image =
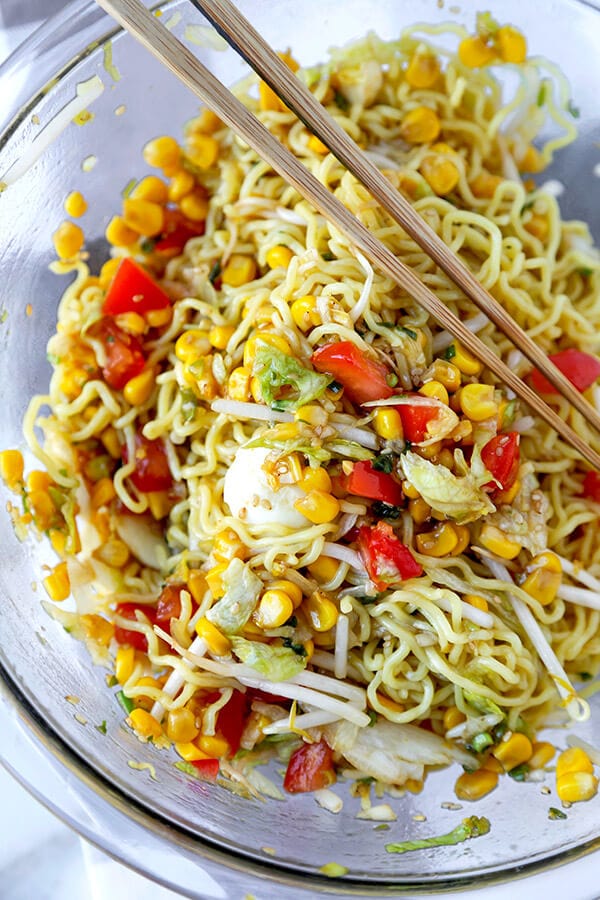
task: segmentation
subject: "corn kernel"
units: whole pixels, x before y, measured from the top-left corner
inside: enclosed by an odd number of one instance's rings
[[[251,281],[256,277],[257,268],[255,261],[252,257],[240,254],[233,254],[222,271],[222,283],[234,287],[238,287]]]
[[[532,769],[538,769],[545,768],[552,760],[556,752],[555,748],[551,743],[542,741],[544,742],[533,742],[533,753],[528,763],[529,767]]]
[[[410,500],[417,499],[420,497],[419,491],[408,481],[404,480],[402,483],[402,489],[404,494],[406,498]]]
[[[340,563],[333,558],[321,555],[312,563],[307,567],[310,573],[319,583],[326,583],[331,581],[336,575],[338,571]]]
[[[223,127],[223,122],[213,111],[207,108],[204,108],[194,122],[194,132],[199,132],[211,134]]]
[[[439,156],[428,156],[423,159],[419,170],[435,194],[442,197],[452,192],[459,182],[460,174],[459,170],[452,160]]]
[[[485,612],[489,611],[489,606],[487,601],[485,598],[478,595],[470,594],[464,594],[463,597],[464,602],[472,606]]]
[[[209,332],[208,337],[210,344],[216,349],[221,350],[225,350],[235,330],[234,326],[214,326]]]
[[[22,483],[24,471],[24,461],[21,452],[17,450],[5,450],[0,453],[0,476],[9,489],[16,489]]]
[[[192,163],[197,167],[203,170],[207,170],[214,165],[218,158],[220,146],[218,141],[211,135],[200,133],[195,133],[189,137],[188,141],[187,154]]]
[[[431,531],[417,535],[415,540],[418,551],[423,554],[434,557],[442,557],[451,554],[458,544],[458,536],[455,528],[451,522],[441,522]]]
[[[299,607],[303,599],[303,594],[301,588],[294,583],[286,579],[282,579],[270,583],[269,588],[272,590],[280,590],[286,593],[290,598],[295,609]]]
[[[455,460],[452,451],[448,448],[443,448],[437,456],[435,461],[440,465],[442,465],[451,470],[453,469]]]
[[[491,63],[495,57],[495,52],[493,48],[486,43],[479,35],[464,38],[460,43],[458,49],[458,55],[462,64],[470,68],[475,68],[485,66]]]
[[[482,763],[481,768],[487,771],[494,772],[499,775],[504,773],[504,769],[501,763],[493,756],[489,754]]]
[[[259,81],[259,105],[261,110],[285,111],[286,107],[275,93],[264,81]],[[279,58],[294,72],[298,71],[299,65],[290,54],[286,53],[278,53]]]
[[[480,769],[474,772],[464,772],[457,780],[455,786],[455,792],[457,797],[462,800],[475,801],[486,795],[496,788],[499,777],[497,773],[484,769]]]
[[[534,237],[543,242],[547,239],[549,232],[549,222],[547,217],[536,214],[532,214],[529,220],[524,224],[524,228]]]
[[[207,735],[202,735],[195,741],[198,747],[211,758],[219,759],[228,755],[230,748],[226,739],[218,735],[211,736]]]
[[[467,716],[456,706],[451,706],[446,709],[443,716],[443,724],[444,732],[449,731],[465,721]]]
[[[434,398],[448,406],[449,400],[449,396],[446,387],[440,382],[434,380],[427,382],[419,389],[418,393],[429,398]]]
[[[556,785],[557,789],[557,793],[561,801],[570,803],[588,800],[595,796],[598,790],[598,779],[592,774],[585,772],[570,772],[557,779]]]
[[[468,184],[474,196],[479,199],[489,199],[493,198],[497,188],[503,182],[501,177],[490,173],[485,170],[483,170]]]
[[[234,368],[229,377],[227,384],[227,390],[228,396],[232,399],[240,401],[247,401],[250,396],[250,392],[251,370],[245,366]]]
[[[454,350],[453,363],[464,375],[479,375],[483,369],[483,365],[480,360],[476,357],[459,342],[455,341],[453,345]]]
[[[407,82],[411,87],[419,89],[425,89],[430,88],[434,85],[440,74],[441,70],[438,58],[431,53],[416,51],[411,58],[406,71],[405,76]]]
[[[167,325],[171,322],[173,313],[172,307],[168,306],[161,309],[149,310],[145,313],[145,318],[149,327],[154,328],[160,328]]]
[[[123,219],[127,227],[139,235],[150,236],[160,234],[164,227],[164,210],[162,206],[151,201],[138,199],[126,198],[123,202]]]
[[[118,648],[115,658],[115,677],[120,685],[124,685],[129,679],[133,673],[135,665],[135,648],[130,645],[125,645]]]
[[[74,218],[79,218],[87,211],[87,203],[82,194],[78,191],[74,191],[69,193],[65,200],[64,205],[65,212],[70,216]]]
[[[206,593],[208,587],[204,573],[198,570],[191,570],[188,575],[187,580],[187,587],[194,601],[199,605],[203,602],[205,593]]]
[[[324,467],[314,468],[309,467],[304,470],[302,477],[299,482],[299,486],[306,492],[315,491],[330,493],[332,489],[332,481],[327,471]]]
[[[140,708],[136,708],[131,711],[128,718],[128,722],[136,733],[142,737],[150,739],[155,739],[161,737],[162,733],[162,728],[160,724],[150,713],[145,710]]]
[[[593,774],[593,765],[587,753],[581,747],[572,747],[559,754],[556,765],[556,777],[557,779],[571,772],[583,772]]]
[[[451,523],[454,530],[457,536],[457,543],[450,555],[456,557],[463,553],[470,544],[470,529],[464,525],[459,525],[455,523]]]
[[[494,398],[494,390],[493,386],[479,383],[465,385],[461,390],[460,397],[460,406],[463,412],[471,421],[480,422],[497,415],[498,406]]]
[[[143,316],[136,312],[126,312],[114,316],[115,324],[122,330],[127,332],[127,333],[139,336],[144,334],[147,330],[147,323]]]
[[[430,519],[432,510],[430,506],[420,497],[409,500],[408,509],[411,517],[416,524],[423,524]]]
[[[409,111],[403,118],[400,128],[400,135],[407,143],[414,144],[427,143],[436,140],[439,135],[441,128],[440,120],[434,111],[428,107],[420,106]]]
[[[155,372],[151,367],[143,371],[138,375],[128,381],[123,388],[123,395],[126,402],[133,406],[140,406],[147,402],[152,394],[155,384]]]
[[[48,535],[51,544],[56,553],[61,557],[65,556],[66,552],[67,536],[64,531],[57,529],[49,529]]]
[[[253,616],[255,622],[260,628],[265,629],[277,628],[281,626],[292,616],[294,609],[292,600],[286,592],[276,589],[269,589],[263,593]]]
[[[545,168],[545,162],[541,154],[534,145],[529,144],[524,153],[518,161],[519,172],[538,173]]]
[[[147,164],[156,168],[161,168],[178,165],[181,157],[181,150],[176,140],[169,136],[161,136],[152,140],[145,145],[143,149],[143,158]]]
[[[262,393],[260,381],[257,377],[252,377],[250,381],[250,391],[252,399],[257,403],[263,403],[264,399]]]
[[[156,176],[151,175],[144,178],[134,187],[129,195],[130,199],[141,200],[145,200],[162,205],[166,204],[168,200],[168,187],[166,183]]]
[[[109,540],[102,543],[95,553],[98,558],[107,565],[120,569],[125,566],[129,558],[130,554],[127,544],[118,538],[110,538]]]
[[[113,623],[96,614],[84,614],[80,616],[80,622],[84,629],[88,638],[105,647],[109,645],[114,636],[114,627]]]
[[[253,334],[245,343],[243,357],[243,363],[245,367],[252,368],[256,353],[257,343],[261,342],[273,347],[288,355],[291,354],[291,348],[289,343],[283,336],[266,331],[260,331]]]
[[[216,656],[226,656],[230,653],[231,647],[231,643],[228,637],[224,634],[209,620],[205,617],[201,617],[196,623],[195,627],[197,635],[205,641],[210,652]]]
[[[294,415],[295,420],[301,422],[317,427],[326,425],[329,417],[327,412],[323,407],[318,404],[307,404],[298,408]]]
[[[510,488],[503,491],[497,491],[494,496],[494,501],[497,507],[504,504],[510,505],[518,494],[521,488],[521,483],[519,479],[517,479]]]
[[[179,207],[184,216],[190,220],[196,222],[206,220],[208,214],[209,202],[205,195],[197,189],[182,197],[179,203]]]
[[[533,749],[532,744],[528,737],[522,733],[514,732],[506,740],[502,740],[497,746],[492,749],[491,753],[503,766],[505,771],[509,771],[518,766],[528,762],[533,754]]]
[[[390,407],[385,408],[381,407],[376,410],[373,420],[374,429],[379,436],[385,440],[401,440],[403,437],[402,419],[398,411]]]
[[[532,559],[526,569],[527,576],[521,585],[524,590],[544,606],[548,605],[554,601],[560,587],[562,579],[562,567],[560,561],[556,555],[550,551],[545,551]]]
[[[292,251],[289,247],[281,245],[272,246],[267,252],[266,257],[266,264],[272,269],[279,268],[277,267],[287,268],[294,255]]]
[[[209,758],[209,756],[197,747],[195,743],[191,742],[179,742],[175,744],[175,749],[179,756],[181,756],[186,762],[192,762]]]
[[[518,542],[509,538],[498,528],[492,525],[487,524],[483,526],[479,539],[479,542],[492,553],[504,559],[513,559],[519,554],[522,545]]]
[[[105,448],[113,459],[121,459],[122,452],[121,447],[121,443],[117,431],[111,425],[101,433],[100,438]]]
[[[333,628],[337,622],[339,615],[339,611],[333,602],[321,591],[315,591],[312,595],[304,600],[302,604],[302,610],[306,615],[312,628],[317,632],[326,632]]]
[[[196,328],[185,331],[180,335],[175,344],[175,355],[183,363],[188,364],[209,353],[211,346],[207,332]]]
[[[61,260],[73,259],[81,249],[84,243],[84,234],[81,228],[77,225],[71,222],[63,222],[52,235],[53,244],[57,255]]]
[[[103,265],[100,271],[99,280],[100,286],[103,290],[107,290],[111,283],[121,262],[121,257],[115,257],[108,260]],[[137,235],[134,235],[132,242],[137,239]],[[109,241],[111,243],[115,242]]]
[[[499,28],[494,37],[495,43],[501,58],[504,62],[519,64],[525,61],[527,54],[527,44],[526,39],[522,33],[510,25],[504,25]]]
[[[67,599],[70,594],[70,581],[67,567],[67,563],[63,561],[57,564],[53,569],[50,574],[43,579],[43,584],[46,591],[51,600],[55,602],[61,602]]]
[[[216,565],[207,572],[205,576],[207,584],[214,598],[217,599],[223,595],[225,591],[222,580],[222,576],[229,564],[225,562]]]
[[[292,317],[297,327],[304,332],[308,331],[312,328],[321,324],[321,318],[317,310],[316,301],[316,297],[312,295],[306,295],[299,298],[292,303],[290,309]]]
[[[189,743],[195,740],[199,733],[199,729],[195,724],[196,717],[190,709],[185,707],[170,710],[167,716],[166,729],[167,738],[176,743]]]
[[[248,559],[249,554],[249,550],[233,529],[226,529],[216,534],[214,540],[212,550],[213,556],[220,562],[228,562],[235,558],[242,560]]]
[[[436,359],[433,363],[430,371],[432,374],[432,380],[439,382],[450,393],[454,393],[460,388],[462,379],[460,370],[453,364],[444,360]]]
[[[182,169],[174,174],[171,179],[168,188],[168,198],[169,202],[177,204],[186,196],[194,190],[196,183],[194,176],[189,172]]]
[[[300,512],[313,524],[324,524],[333,521],[339,513],[340,509],[339,501],[331,494],[327,492],[319,490],[311,490],[303,497],[294,502],[294,506]]]
[[[323,155],[329,152],[329,148],[315,135],[310,135],[307,144],[308,149],[317,154]]]

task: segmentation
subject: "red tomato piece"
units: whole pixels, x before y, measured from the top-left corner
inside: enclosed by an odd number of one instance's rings
[[[403,430],[405,439],[411,443],[419,443],[427,438],[428,434],[428,424],[438,417],[438,408],[435,406],[431,406],[416,404],[414,406],[402,404],[394,408],[398,411],[402,421]]]
[[[128,256],[121,261],[111,282],[106,295],[103,306],[103,313],[113,316],[125,313],[136,312],[142,315],[146,312],[169,307],[171,302],[168,295],[144,269]]]
[[[120,644],[127,644],[144,653],[148,651],[148,645],[146,637],[140,632],[117,626],[115,628],[115,640]],[[128,619],[133,621],[137,621],[136,611],[139,610],[148,618],[151,624],[154,624],[155,618],[155,610],[151,607],[143,605],[137,605],[133,603],[121,603],[116,606],[116,614],[123,618]]]
[[[194,237],[203,235],[205,231],[205,221],[193,222],[187,219],[177,210],[167,210],[165,214],[166,221],[164,230],[159,238],[154,245],[153,250],[159,253],[168,253],[172,255],[177,252],[181,252],[188,240]]]
[[[410,550],[402,544],[390,525],[381,521],[375,527],[363,526],[359,529],[358,540],[359,551],[367,569],[368,574],[378,591],[385,590],[392,584],[420,576],[423,571],[421,566],[414,558]]]
[[[549,358],[573,385],[582,393],[589,387],[600,377],[600,359],[573,347],[549,356]],[[541,372],[534,370],[531,374],[531,383],[537,392],[547,394],[558,394],[557,390]]]
[[[224,707],[219,711],[216,724],[216,729],[227,741],[229,745],[229,755],[232,756],[239,750],[241,738],[245,726],[245,722],[249,712],[250,702],[246,695],[240,691],[234,690],[230,699]]]
[[[100,339],[104,345],[106,360],[102,370],[103,377],[107,384],[117,390],[121,390],[129,380],[139,374],[145,366],[145,358],[142,345],[138,339],[119,328],[112,319],[105,317],[93,325],[90,329],[90,334]]]
[[[332,751],[325,741],[311,744],[305,743],[294,752],[290,758],[284,780],[284,789],[291,793],[309,792],[325,788],[335,782],[336,778]]]
[[[199,771],[204,779],[215,782],[219,773],[220,764],[218,759],[210,758],[204,759],[192,760],[191,764]]]
[[[130,478],[136,488],[142,492],[164,491],[169,489],[173,481],[163,441],[161,439],[151,440],[145,437],[141,432],[137,432],[135,440],[136,445],[135,460],[136,467]],[[124,445],[122,452],[124,464],[128,462],[127,449]]]
[[[519,449],[520,435],[516,432],[497,435],[484,445],[481,452],[482,461],[488,470],[500,484],[500,490],[506,490],[512,487],[517,479],[520,461],[520,453]],[[484,486],[492,490],[497,489],[497,483],[490,482]]]
[[[600,503],[600,473],[596,471],[590,471],[585,474],[583,485],[583,496],[588,499],[594,501],[592,502]]]
[[[156,607],[155,618],[156,623],[163,627],[168,627],[172,618],[178,618],[181,613],[181,601],[180,597],[181,591],[186,586],[183,584],[166,584],[162,590]]]
[[[390,397],[394,392],[388,381],[391,371],[382,363],[369,357],[350,341],[344,341],[323,345],[312,354],[312,364],[317,371],[328,373],[344,387],[345,393],[352,402],[360,404]]]
[[[351,473],[347,478],[347,489],[350,494],[361,496],[395,506],[404,505],[404,496],[400,483],[395,480],[392,475],[376,470],[369,459],[355,462]]]

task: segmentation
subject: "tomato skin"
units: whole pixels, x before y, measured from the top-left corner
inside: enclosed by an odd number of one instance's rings
[[[233,756],[239,750],[242,734],[245,726],[245,722],[249,712],[250,702],[246,695],[240,691],[234,690],[230,699],[224,707],[218,713],[216,725],[216,729],[229,744],[229,756]]]
[[[147,311],[162,309],[170,306],[171,302],[168,295],[142,267],[129,257],[124,257],[120,263],[108,289],[103,306],[103,314],[113,316],[133,311],[143,315]]]
[[[207,780],[215,782],[219,773],[220,764],[218,759],[210,758],[205,759],[193,760],[191,764],[201,773],[201,775]]]
[[[583,485],[583,496],[593,502],[600,503],[600,473],[596,471],[590,471],[585,474]]]
[[[313,791],[325,788],[336,781],[332,750],[323,739],[316,743],[311,744],[305,743],[294,752],[290,758],[284,780],[284,789],[291,793],[299,793]]]
[[[359,405],[371,401],[389,398],[394,392],[386,380],[391,373],[385,365],[369,357],[348,340],[324,345],[312,354],[312,364],[317,371],[331,374],[334,379],[343,385],[347,397],[353,402]]]
[[[404,495],[400,484],[389,474],[375,469],[370,460],[363,460],[355,463],[351,473],[347,478],[346,484],[347,490],[350,494],[356,495],[383,502],[392,506],[401,506],[404,502]]]
[[[517,432],[497,435],[484,445],[481,452],[482,461],[488,470],[500,484],[500,489],[495,482],[486,483],[485,488],[493,491],[498,490],[507,490],[513,486],[517,478],[520,464],[520,452],[519,448],[520,436]]]
[[[180,598],[181,590],[186,588],[185,584],[166,584],[162,590],[159,597],[155,613],[155,622],[162,627],[169,628],[170,622],[172,618],[178,618],[181,613],[181,600]]]
[[[403,430],[405,439],[411,443],[419,443],[427,438],[428,428],[429,423],[437,417],[439,409],[435,406],[428,406],[419,404],[415,404],[414,406],[402,404],[394,408],[398,411],[402,421]]]
[[[581,392],[590,387],[600,376],[600,361],[597,357],[573,348],[550,355],[549,358],[573,385]],[[534,369],[530,376],[532,385],[537,392],[547,394],[558,394],[559,392],[542,373]]]
[[[124,628],[119,626],[115,626],[115,640],[120,644],[129,644],[139,651],[146,653],[148,649],[147,639],[142,633]],[[151,624],[154,624],[155,618],[155,610],[151,607],[144,605],[137,605],[134,603],[121,603],[116,606],[115,613],[123,618],[128,619],[133,621],[137,621],[136,612],[139,609],[149,620]]]
[[[422,575],[423,570],[421,566],[414,558],[409,548],[402,544],[390,525],[381,521],[375,527],[361,526],[358,535],[358,549],[367,569],[368,574],[378,591],[383,591],[393,584]]]
[[[165,491],[171,487],[173,481],[163,441],[161,439],[151,440],[145,437],[141,432],[137,432],[135,438],[135,463],[136,467],[130,478],[137,489],[142,492]],[[128,462],[128,455],[126,446],[124,446],[122,452],[124,464]]]
[[[109,386],[117,390],[121,390],[129,380],[139,374],[145,367],[145,358],[142,345],[138,339],[119,328],[111,318],[105,317],[90,328],[90,334],[99,338],[104,346],[106,357],[105,365],[101,368],[104,379]]]
[[[164,230],[154,245],[153,251],[162,254],[174,255],[182,251],[189,239],[203,235],[205,231],[205,221],[193,222],[187,219],[177,210],[166,210],[166,222]]]

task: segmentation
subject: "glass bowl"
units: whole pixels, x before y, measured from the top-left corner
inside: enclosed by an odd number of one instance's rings
[[[42,565],[52,560],[42,543],[17,540],[8,514],[0,517],[0,539],[4,548],[0,565],[0,615],[2,692],[12,721],[20,723],[64,773],[68,791],[113,810],[120,817],[113,841],[99,812],[82,830],[116,856],[192,895],[195,889],[158,863],[172,853],[222,874],[222,897],[238,877],[243,885],[269,885],[267,896],[310,896],[322,889],[344,896],[380,896],[403,889],[413,892],[455,890],[460,886],[522,876],[533,868],[564,862],[600,847],[598,800],[572,807],[565,821],[548,820],[551,799],[537,783],[520,784],[506,778],[501,788],[468,809],[453,809],[456,770],[431,774],[422,793],[392,801],[399,819],[385,832],[355,818],[360,803],[339,786],[346,802],[340,816],[320,809],[310,794],[279,801],[249,802],[212,785],[193,783],[173,766],[173,756],[142,744],[122,725],[122,712],[105,683],[105,671],[93,667],[85,649],[40,607]],[[50,236],[63,219],[62,200],[72,189],[82,190],[90,206],[82,221],[93,269],[108,252],[103,236],[106,224],[118,206],[126,183],[147,173],[139,149],[155,134],[176,133],[197,108],[197,101],[143,49],[116,28],[93,3],[74,3],[38,31],[0,70],[0,90],[9,101],[0,110],[0,173],[28,154],[30,163],[19,179],[0,195],[0,276],[2,313],[0,331],[0,396],[3,448],[22,445],[22,421],[29,397],[45,390],[51,372],[44,353],[65,283],[47,269],[53,257]],[[600,238],[600,216],[594,168],[599,158],[600,125],[596,94],[600,76],[600,17],[597,7],[573,0],[550,0],[541,15],[536,0],[506,0],[489,4],[493,13],[526,31],[533,52],[559,62],[570,81],[581,114],[579,142],[563,151],[545,178],[559,179],[566,187],[561,200],[564,216],[587,219]],[[291,0],[248,0],[238,6],[276,48],[290,44],[297,59],[322,61],[330,44],[340,45],[363,34],[368,27],[387,39],[414,21],[440,22],[452,19],[472,24],[480,2],[461,3],[460,11],[431,0],[409,2],[349,0],[342,6],[333,0],[297,4]],[[395,856],[386,853],[384,843],[445,833],[471,812],[490,818],[491,834],[463,845]],[[35,137],[75,95],[76,85],[99,75],[105,90],[90,106],[95,118],[83,126],[69,124],[37,158]],[[195,44],[194,51],[227,84],[244,74],[245,67],[232,52]],[[163,7],[163,16],[179,37],[199,37],[189,25],[206,23],[189,3],[177,0]],[[576,731],[592,743],[600,742],[600,709],[596,703],[596,717]],[[321,877],[320,867],[332,861],[348,868],[348,874],[335,882]],[[133,851],[141,833],[152,837],[152,850],[139,860]],[[70,806],[66,799],[51,801],[53,808]],[[107,47],[111,50],[115,69],[108,64]],[[131,767],[148,762],[153,769]],[[106,735],[96,728],[106,721]],[[195,896],[210,896],[198,887]]]

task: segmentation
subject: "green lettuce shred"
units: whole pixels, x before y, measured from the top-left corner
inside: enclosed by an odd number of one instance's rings
[[[258,379],[262,396],[267,404],[274,410],[294,410],[321,396],[325,391],[331,379],[328,375],[317,373],[302,366],[295,358],[264,342],[258,340],[252,374]],[[292,389],[287,391],[284,396],[280,396],[283,388]]]
[[[222,576],[222,580],[225,592],[222,598],[207,612],[206,616],[214,625],[227,634],[234,634],[245,626],[254,610],[259,596],[264,586],[262,581],[252,570],[249,566],[235,557],[229,564]]]
[[[385,850],[390,853],[403,853],[440,846],[453,846],[470,839],[487,834],[490,830],[490,821],[484,817],[471,816],[463,820],[463,822],[449,833],[439,836],[417,840],[385,844]]]
[[[456,475],[443,465],[437,465],[409,450],[402,457],[402,466],[405,478],[411,483],[434,512],[453,520],[458,524],[467,524],[495,511],[495,507],[486,492],[482,490],[482,484],[494,480],[488,472],[482,473],[475,470],[473,462],[471,468],[463,466],[461,475]],[[456,451],[457,465],[462,461],[460,451]]]
[[[463,696],[466,702],[478,712],[483,715],[496,715],[503,719],[505,718],[505,714],[497,704],[488,698],[467,690],[463,690]]]
[[[280,682],[288,680],[304,669],[306,664],[306,657],[300,656],[291,649],[286,647],[270,645],[252,641],[239,637],[232,637],[233,651],[240,660],[273,682]]]

